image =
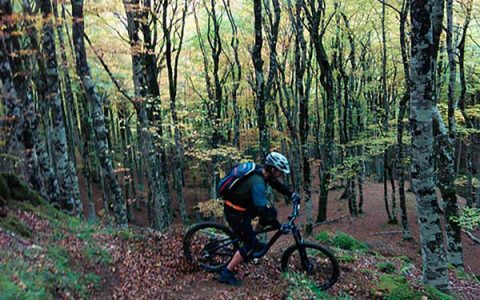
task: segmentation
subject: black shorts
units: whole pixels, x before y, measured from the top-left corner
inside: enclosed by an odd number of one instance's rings
[[[224,213],[227,221],[234,233],[236,235],[242,240],[243,244],[240,248],[240,253],[245,260],[247,260],[249,256],[257,246],[258,242],[251,223],[253,218],[253,215],[247,212],[239,212],[228,206],[224,206]]]

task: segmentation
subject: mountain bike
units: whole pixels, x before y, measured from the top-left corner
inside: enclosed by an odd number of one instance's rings
[[[274,244],[282,235],[291,234],[293,235],[295,243],[287,248],[283,253],[281,260],[281,268],[282,272],[287,272],[306,276],[317,284],[318,288],[322,290],[328,289],[337,281],[340,271],[338,262],[332,251],[318,244],[304,241],[295,223],[300,207],[300,201],[293,202],[293,213],[288,217],[289,221],[282,225],[280,229],[269,227],[256,232],[257,235],[277,230],[263,248],[258,250],[252,254],[252,258],[262,258]],[[183,240],[183,248],[184,254],[188,262],[208,271],[220,271],[228,264],[241,245],[241,240],[233,233],[229,227],[215,222],[203,222],[195,225],[188,230]]]

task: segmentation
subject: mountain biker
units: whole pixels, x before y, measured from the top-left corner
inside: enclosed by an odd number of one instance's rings
[[[241,285],[241,281],[235,277],[232,271],[245,260],[249,259],[251,254],[262,249],[265,245],[256,238],[251,222],[254,217],[259,216],[261,225],[265,226],[270,225],[276,228],[282,227],[277,218],[277,213],[275,208],[267,205],[266,192],[266,184],[268,184],[280,193],[289,197],[293,200],[299,200],[299,195],[290,191],[288,187],[281,183],[278,179],[284,174],[290,174],[290,168],[287,158],[283,155],[277,152],[271,152],[267,156],[263,167],[257,165],[253,173],[238,183],[228,194],[223,197],[225,201],[224,212],[227,221],[234,233],[241,238],[243,245],[234,255],[232,259],[226,267],[222,270],[218,279],[222,283],[230,285]]]

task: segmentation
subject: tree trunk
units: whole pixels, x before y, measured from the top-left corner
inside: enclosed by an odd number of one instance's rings
[[[448,134],[440,114],[436,108],[434,112],[434,133],[438,140],[440,146],[438,150],[439,162],[439,185],[445,205],[445,224],[447,247],[447,253],[448,263],[463,271],[463,248],[461,240],[461,229],[458,223],[451,219],[459,216],[459,210],[458,206],[454,172],[456,135],[457,135],[455,115],[456,102],[454,93],[456,76],[456,68],[454,56],[452,35],[453,33],[453,0],[447,0],[447,42],[447,49],[450,73],[448,92]]]
[[[417,209],[417,218],[419,223],[423,265],[423,278],[426,283],[443,291],[448,291],[448,271],[438,207],[434,181],[433,158],[432,106],[433,98],[432,74],[435,53],[434,42],[432,38],[432,2],[413,1],[411,7],[411,17],[412,21],[411,42],[412,46],[411,77],[412,82],[410,111],[412,142],[412,185],[416,195]]]
[[[237,98],[237,94],[240,84],[242,77],[242,69],[239,54],[239,47],[238,28],[234,19],[230,5],[230,0],[223,0],[226,12],[231,26],[232,32],[232,36],[230,44],[234,53],[234,61],[236,62],[231,64],[233,84],[231,95],[232,95],[232,104],[234,115],[234,131],[232,143],[234,147],[240,148],[240,116]]]
[[[88,65],[84,40],[83,0],[73,0],[72,3],[73,28],[72,28],[75,51],[76,63],[76,68],[83,90],[92,110],[92,118],[96,137],[95,144],[105,180],[105,189],[107,186],[112,197],[116,223],[121,227],[127,227],[126,204],[120,187],[114,172],[112,160],[109,155],[110,150],[108,147],[108,143],[107,139],[108,133],[106,130],[104,113],[102,107],[102,103],[95,90],[94,82],[91,75],[90,69]]]
[[[323,1],[309,0],[308,3],[304,3],[304,9],[309,26],[311,40],[314,45],[316,60],[320,68],[320,82],[325,91],[326,105],[325,130],[324,140],[325,150],[323,162],[320,174],[320,190],[317,222],[321,222],[327,219],[327,209],[328,193],[331,176],[330,172],[333,166],[334,158],[333,148],[334,144],[334,128],[335,112],[334,99],[333,76],[329,61],[323,45],[323,29],[320,28],[320,24],[325,12],[325,4]]]
[[[83,216],[83,211],[82,202],[80,201],[77,174],[71,161],[76,157],[69,157],[66,132],[64,121],[64,115],[61,102],[57,60],[56,53],[55,38],[51,4],[49,0],[42,0],[40,3],[43,19],[43,54],[46,60],[46,95],[49,100],[53,127],[52,137],[53,149],[53,153],[57,178],[60,188],[60,196],[59,201],[60,207],[65,208],[71,213],[77,216]]]
[[[184,225],[189,223],[183,191],[184,165],[184,147],[181,138],[181,131],[180,131],[176,105],[177,89],[178,63],[183,42],[185,19],[187,12],[187,1],[184,1],[184,4],[180,32],[172,31],[172,28],[169,28],[167,24],[168,0],[164,0],[163,5],[163,30],[166,47],[165,53],[169,84],[170,106],[171,113],[174,130],[175,153],[174,160],[174,172],[173,176],[176,193],[177,201],[179,205],[180,214]],[[172,37],[178,37],[175,57],[172,57],[173,49]]]
[[[400,42],[405,80],[405,92],[399,103],[399,111],[397,123],[397,160],[395,161],[399,182],[399,198],[401,214],[401,220],[403,231],[403,240],[411,240],[412,236],[410,232],[407,213],[405,191],[405,175],[404,150],[403,135],[405,127],[404,118],[407,110],[407,106],[410,100],[410,92],[411,84],[409,68],[410,68],[408,59],[405,28],[410,7],[410,0],[403,0],[402,10],[400,14]]]
[[[265,82],[263,68],[263,61],[261,56],[263,43],[262,26],[262,0],[254,0],[254,27],[255,41],[252,52],[252,57],[255,73],[255,104],[257,116],[259,135],[260,148],[262,153],[262,157],[266,157],[270,148],[270,144],[267,124],[266,121],[266,99]]]
[[[137,114],[139,138],[139,143],[141,146],[143,159],[147,163],[146,168],[147,179],[149,187],[148,204],[147,203],[148,217],[150,226],[158,230],[164,231],[168,229],[172,222],[171,205],[166,188],[166,174],[161,172],[162,163],[161,158],[157,153],[153,141],[153,135],[150,131],[150,122],[146,106],[148,97],[148,86],[146,82],[145,68],[144,63],[145,59],[137,49],[143,47],[138,35],[139,29],[139,25],[138,12],[140,8],[137,0],[130,1],[125,0],[124,5],[127,16],[127,26],[132,54],[132,69],[135,94],[136,98],[133,103]],[[140,181],[144,175],[140,175]]]

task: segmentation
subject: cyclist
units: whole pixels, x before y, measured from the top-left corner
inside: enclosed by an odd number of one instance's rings
[[[241,281],[235,277],[232,271],[245,260],[248,260],[253,253],[262,249],[265,245],[256,238],[251,222],[254,217],[259,216],[261,225],[265,226],[270,225],[279,229],[281,225],[277,219],[277,213],[275,208],[267,205],[266,192],[266,184],[268,184],[273,188],[282,194],[288,196],[293,200],[299,200],[299,195],[290,191],[287,187],[278,180],[283,174],[290,174],[290,168],[287,158],[283,155],[277,152],[271,152],[266,157],[264,166],[257,166],[252,174],[240,181],[228,194],[224,196],[225,203],[224,208],[224,213],[227,221],[233,232],[241,238],[243,245],[235,254],[230,262],[221,272],[219,278],[219,282],[231,285],[241,285]]]

